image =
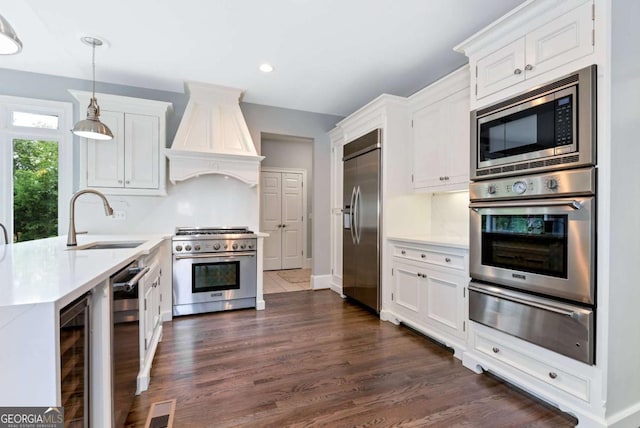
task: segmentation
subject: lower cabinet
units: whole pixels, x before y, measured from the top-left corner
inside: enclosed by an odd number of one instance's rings
[[[149,271],[142,280],[140,284],[142,288],[139,290],[140,324],[140,371],[138,377],[138,393],[144,391],[148,388],[150,380],[150,371],[157,346],[162,337],[161,307],[164,297],[162,291],[162,281],[170,280],[168,276],[163,275],[161,257],[157,249],[144,259],[144,265],[149,267]]]
[[[466,287],[469,279],[466,270],[466,250],[435,246],[414,244],[410,246],[404,245],[393,245],[391,268],[392,277],[391,292],[391,304],[389,308],[383,308],[382,318],[403,323],[421,332],[454,349],[456,357],[460,358],[466,347],[467,303]]]

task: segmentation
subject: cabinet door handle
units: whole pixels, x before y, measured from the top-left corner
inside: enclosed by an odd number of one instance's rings
[[[552,379],[556,379],[557,377],[557,373],[553,372],[549,372],[549,377]]]
[[[404,250],[402,250],[401,253],[402,255],[406,255],[406,251]]]
[[[451,261],[452,260],[448,257],[446,257],[445,260],[446,263],[450,263]]]
[[[529,64],[528,63],[525,67],[526,72],[527,71],[531,71],[533,69],[533,65]]]
[[[498,347],[493,347],[492,350],[494,353],[499,353],[499,351],[500,351]]]
[[[421,258],[424,259],[426,258],[426,255],[425,254],[421,254]]]
[[[519,68],[517,68],[514,70],[514,74],[516,75],[520,75],[522,72],[523,71]]]
[[[286,228],[286,224],[282,224],[282,228]]]
[[[126,179],[125,184],[130,184],[130,182],[131,181],[127,180]]]
[[[123,183],[123,180],[118,180],[118,183],[121,184]]]

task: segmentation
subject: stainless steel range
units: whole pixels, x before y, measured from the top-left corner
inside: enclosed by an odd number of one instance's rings
[[[177,227],[173,242],[173,315],[177,316],[234,309],[255,307],[257,291],[257,236],[246,227]]]

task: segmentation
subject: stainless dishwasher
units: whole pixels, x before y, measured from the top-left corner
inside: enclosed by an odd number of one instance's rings
[[[123,427],[135,395],[137,387],[137,378],[140,368],[140,360],[139,295],[138,286],[139,282],[149,270],[149,267],[139,267],[137,260],[111,277],[112,313],[112,385],[113,427]]]

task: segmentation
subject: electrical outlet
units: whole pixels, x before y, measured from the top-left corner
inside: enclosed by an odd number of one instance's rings
[[[126,218],[126,211],[116,210],[114,210],[112,217],[115,220],[125,220]]]

